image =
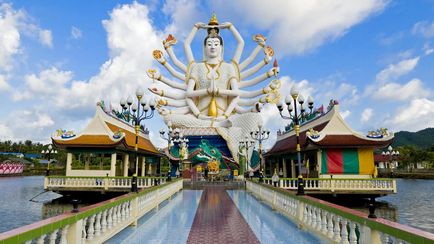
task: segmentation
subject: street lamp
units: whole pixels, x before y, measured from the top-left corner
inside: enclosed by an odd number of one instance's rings
[[[386,163],[386,168],[390,168],[391,171],[393,171],[393,167],[391,165],[395,164],[394,163],[394,159],[396,159],[399,155],[399,151],[395,151],[391,145],[390,144],[386,151],[384,151],[382,152],[383,160],[387,160]]]
[[[240,148],[243,147],[245,148],[246,152],[246,165],[244,167],[240,165],[240,174],[243,175],[244,175],[244,172],[248,170],[249,156],[249,148],[253,147],[255,145],[255,141],[253,140],[248,140],[250,139],[246,136],[243,141],[242,139],[239,144]]]
[[[160,131],[160,137],[168,142],[168,152],[170,155],[170,150],[175,144],[175,142],[178,146],[180,150],[179,159],[180,157],[180,163],[178,168],[182,169],[182,165],[184,160],[189,157],[188,156],[188,147],[189,139],[184,137],[179,128],[173,129],[172,126],[171,122],[169,121],[167,125],[168,125],[168,129],[167,133],[162,128]],[[171,166],[170,168],[170,174],[171,172]]]
[[[53,145],[52,144],[48,144],[47,150],[43,150],[42,149],[41,154],[44,154],[48,156],[48,162],[46,172],[46,176],[49,176],[50,174],[50,166],[51,154],[57,154],[57,150],[53,149]]]
[[[269,130],[265,130],[264,131],[262,123],[258,125],[258,130],[252,131],[250,132],[251,138],[257,141],[258,141],[259,145],[258,147],[260,159],[260,166],[259,181],[262,182],[263,182],[263,172],[262,147],[262,143],[263,141],[268,139],[270,134],[270,132]]]
[[[298,177],[298,184],[297,195],[304,195],[304,186],[303,177],[301,173],[301,151],[299,139],[300,127],[300,121],[302,121],[312,114],[314,101],[310,95],[307,101],[310,112],[306,112],[304,105],[305,101],[303,96],[299,92],[296,86],[292,86],[290,91],[290,95],[287,95],[285,99],[285,103],[287,107],[288,116],[283,114],[284,108],[285,105],[280,101],[277,103],[277,107],[282,118],[287,120],[291,120],[294,125],[294,128],[296,136],[296,143],[297,159],[299,176]],[[298,102],[299,106],[296,106]]]
[[[123,98],[120,101],[120,105],[122,108],[122,115],[124,120],[129,123],[131,122],[135,127],[135,174],[137,177],[138,171],[138,146],[139,132],[141,125],[140,125],[142,121],[153,118],[155,107],[155,101],[153,98],[149,99],[144,96],[144,92],[142,88],[138,88],[136,91],[137,102],[135,104],[132,96],[129,96],[127,99]]]

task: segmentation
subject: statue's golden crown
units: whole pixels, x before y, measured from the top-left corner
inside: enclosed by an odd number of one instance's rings
[[[211,18],[208,24],[209,25],[218,25],[218,21],[215,13],[213,13]]]

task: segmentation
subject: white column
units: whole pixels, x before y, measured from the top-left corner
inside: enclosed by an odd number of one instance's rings
[[[145,168],[146,164],[145,162],[146,160],[145,156],[143,156],[141,162],[141,176],[145,176]]]
[[[286,163],[287,163],[284,157],[283,158],[282,160],[283,164],[283,177],[286,178],[287,178],[287,170]]]
[[[114,177],[116,173],[116,159],[117,155],[116,153],[112,153],[111,156],[111,163],[110,172],[110,176],[113,176]]]
[[[125,154],[124,157],[123,168],[124,166],[123,170],[124,172],[123,176],[126,177],[128,176],[129,162],[129,154]]]
[[[291,178],[298,178],[296,176],[295,167],[295,163],[293,159],[291,159]]]
[[[70,176],[72,169],[72,153],[67,153],[66,171],[66,176]]]

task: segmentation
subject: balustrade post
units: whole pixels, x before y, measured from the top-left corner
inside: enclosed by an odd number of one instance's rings
[[[38,244],[44,244],[45,242],[45,240],[46,234],[42,235],[36,240],[36,242]]]
[[[101,235],[101,212],[100,212],[96,214],[95,224],[94,231],[95,229],[94,235],[97,237]]]
[[[341,233],[342,243],[345,244],[349,244],[348,236],[347,225],[348,221],[345,219],[343,219],[342,222]]]
[[[62,228],[61,235],[60,243],[62,244],[71,243],[81,243],[83,232],[83,222],[86,220],[81,219],[70,225],[67,225]]]
[[[107,223],[107,229],[110,230],[113,226],[113,207],[108,210]]]
[[[61,230],[60,237],[60,244],[67,244],[68,242],[68,234],[70,231],[70,225],[68,225],[64,226]],[[55,243],[56,239],[54,239],[53,243]],[[76,221],[75,225],[77,223]],[[57,234],[56,237],[57,239]]]
[[[49,243],[51,244],[55,244],[55,242],[57,238],[58,229],[54,230],[51,234],[50,232],[49,239]]]
[[[341,241],[341,235],[340,231],[341,233],[340,222],[340,217],[338,216],[335,217],[334,226],[334,235],[333,237],[334,241],[339,242]]]
[[[94,237],[94,228],[95,216],[96,218],[95,214],[91,216],[89,220],[89,225],[87,231],[87,240],[92,240]]]
[[[357,244],[357,237],[356,232],[357,224],[354,222],[350,222],[349,224],[350,228],[349,241],[351,244]]]
[[[307,213],[305,208],[306,208],[305,204],[301,201],[298,201],[297,208],[296,219],[301,223],[303,223],[303,219],[304,221],[307,216]]]
[[[327,236],[331,239],[333,238],[334,234],[334,225],[333,218],[335,217],[334,214],[330,213],[328,213],[328,218],[327,231],[328,229],[327,234]]]
[[[139,208],[139,197],[135,197],[137,198],[132,199],[130,204],[131,210],[131,214],[133,221],[131,224],[131,226],[137,226],[137,221],[139,217],[139,211],[138,206]]]
[[[107,215],[108,209],[107,209],[103,211],[102,214],[101,229],[101,233],[102,233],[106,232],[107,228]]]
[[[321,227],[320,231],[323,235],[327,235],[327,215],[326,211],[323,210],[322,213],[321,223]]]

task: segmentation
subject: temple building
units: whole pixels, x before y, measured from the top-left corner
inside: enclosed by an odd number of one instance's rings
[[[107,110],[104,106],[104,102],[98,102],[95,115],[84,130],[80,134],[76,134],[72,131],[67,131],[59,129],[52,138],[53,143],[56,147],[66,149],[67,153],[66,172],[66,176],[132,176],[135,172],[138,176],[155,175],[159,174],[159,165],[161,154],[150,141],[148,131],[141,127],[139,131],[137,145],[137,153],[135,149],[136,144],[136,135],[134,126],[116,117],[116,112]]]
[[[376,131],[370,131],[366,136],[353,130],[344,120],[339,112],[339,105],[337,101],[331,100],[326,113],[322,109],[317,110],[315,115],[308,119],[302,119],[300,126],[299,140],[301,152],[302,170],[301,174],[305,177],[312,178],[371,178],[376,177],[377,172],[374,163],[374,149],[386,147],[392,143],[394,135],[383,128]],[[276,143],[265,155],[265,175],[272,175],[275,170],[286,178],[295,178],[299,175],[297,161],[297,153],[296,149],[297,145],[296,137],[293,125],[291,124],[286,127],[284,131],[278,131]]]

